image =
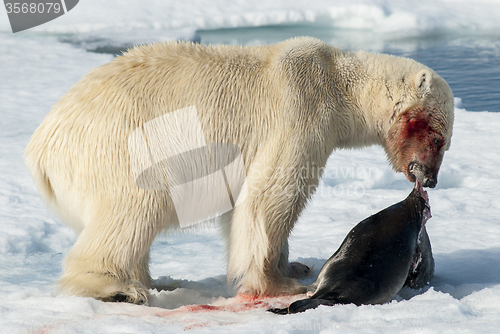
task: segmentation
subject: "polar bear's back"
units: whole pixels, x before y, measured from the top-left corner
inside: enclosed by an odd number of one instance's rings
[[[207,142],[232,143],[240,148],[247,167],[268,138],[281,139],[280,132],[289,133],[290,129],[302,124],[303,118],[314,119],[319,107],[314,103],[323,103],[332,90],[323,83],[335,81],[322,75],[331,76],[331,61],[327,60],[333,49],[315,38],[297,38],[276,45],[249,47],[223,46],[207,46],[190,43],[160,43],[134,48],[110,62],[93,70],[72,87],[52,109],[33,136],[25,152],[26,162],[44,198],[67,221],[79,231],[91,218],[88,213],[96,211],[88,208],[101,205],[115,205],[117,197],[129,199],[147,197],[136,185],[130,165],[128,139],[131,133],[149,121],[173,111],[192,106],[196,107]],[[325,125],[306,122],[302,127],[309,127],[315,131]],[[165,201],[163,195],[159,194],[151,197],[156,201]],[[295,136],[298,141],[306,134]]]
[[[120,193],[127,192],[129,196],[140,195],[131,173],[127,140],[130,134],[145,123],[165,114],[195,104],[205,129],[212,129],[206,140],[214,142],[252,141],[252,132],[258,138],[266,127],[255,124],[256,112],[268,109],[270,90],[265,88],[269,63],[266,54],[255,48],[242,48],[229,46],[211,47],[189,43],[159,43],[133,49],[109,63],[94,69],[73,86],[54,106],[34,134],[25,152],[26,162],[43,197],[58,214],[78,231],[82,230],[88,220],[93,219],[86,214],[95,210],[90,209],[107,201],[112,202]],[[239,127],[227,124],[238,122]]]

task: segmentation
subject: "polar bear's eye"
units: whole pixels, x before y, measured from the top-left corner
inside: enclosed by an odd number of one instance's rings
[[[440,146],[441,144],[441,140],[437,138],[434,138],[433,140],[433,144],[436,146]]]

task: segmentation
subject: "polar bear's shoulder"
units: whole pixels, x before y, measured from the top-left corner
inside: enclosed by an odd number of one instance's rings
[[[331,56],[332,51],[339,50],[328,45],[318,39],[310,37],[299,37],[290,39],[276,45],[279,60],[286,63],[307,62],[323,60]]]
[[[278,69],[287,76],[288,80],[302,82],[308,82],[309,84],[322,81],[322,85],[328,82],[332,83],[333,77],[342,76],[348,79],[354,79],[358,78],[361,72],[359,61],[353,53],[328,45],[318,39],[309,37],[301,37],[287,40],[275,46],[278,48],[276,61]]]

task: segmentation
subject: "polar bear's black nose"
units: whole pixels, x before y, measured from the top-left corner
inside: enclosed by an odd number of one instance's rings
[[[437,184],[437,176],[433,175],[434,176],[426,177],[424,178],[424,182],[422,184],[423,188],[424,187],[434,188]]]

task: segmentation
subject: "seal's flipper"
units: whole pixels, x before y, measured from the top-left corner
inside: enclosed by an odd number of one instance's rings
[[[289,312],[288,307],[284,307],[286,308],[273,308],[266,310],[273,313],[278,314],[284,315],[289,314]]]
[[[307,310],[316,308],[320,305],[326,305],[331,306],[337,304],[337,302],[331,300],[319,299],[313,299],[310,298],[296,301],[287,307],[285,308],[275,308],[267,310],[276,314],[291,314],[303,312]]]

